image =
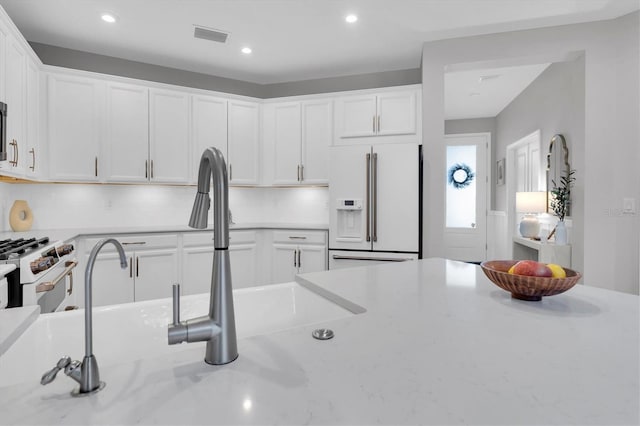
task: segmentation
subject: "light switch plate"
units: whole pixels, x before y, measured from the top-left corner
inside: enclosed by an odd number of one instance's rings
[[[635,198],[624,198],[623,201],[623,206],[622,213],[627,215],[632,214],[630,215],[636,214],[636,207]]]

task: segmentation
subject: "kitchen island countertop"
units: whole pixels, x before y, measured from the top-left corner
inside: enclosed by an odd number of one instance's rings
[[[25,383],[7,387],[0,387],[0,410],[3,424],[433,424],[639,424],[639,297],[578,284],[566,293],[534,302],[517,301],[487,280],[478,266],[441,259],[427,259],[419,261],[321,272],[300,276],[300,280],[366,308],[366,312],[336,320],[238,340],[239,359],[225,366],[206,366],[201,347],[133,362],[127,360],[127,348],[122,347],[122,363],[100,370],[107,387],[95,395],[75,399],[69,394],[76,384],[63,375],[47,387],[39,385],[40,371],[25,371]],[[310,333],[317,327],[332,328],[336,337],[327,341],[314,340]]]

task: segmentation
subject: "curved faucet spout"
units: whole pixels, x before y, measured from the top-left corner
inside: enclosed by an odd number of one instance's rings
[[[210,147],[203,152],[200,162],[198,178],[198,190],[189,222],[190,227],[198,229],[203,229],[207,227],[208,211],[210,207],[210,200],[209,193],[211,180],[213,177],[214,219],[214,247],[217,249],[227,249],[229,243],[228,230],[229,224],[228,209],[228,180],[226,164],[223,155],[220,150],[214,147]]]
[[[110,243],[115,246],[119,254],[121,268],[124,269],[127,267],[127,259],[123,247],[115,238],[101,239],[93,248],[89,256],[86,269],[85,270],[85,356],[89,358],[92,354],[92,275],[93,269],[97,255],[104,245]]]

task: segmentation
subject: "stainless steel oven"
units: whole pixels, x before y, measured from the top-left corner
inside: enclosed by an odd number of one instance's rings
[[[59,242],[50,243],[48,238],[32,239],[26,239],[8,240],[0,241],[0,262],[16,265],[16,269],[7,275],[8,293],[8,308],[40,304],[42,314],[59,310],[66,297],[73,292],[73,271],[77,264],[73,245]]]

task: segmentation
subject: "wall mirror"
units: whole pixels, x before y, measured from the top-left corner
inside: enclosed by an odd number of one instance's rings
[[[562,176],[566,176],[570,173],[569,154],[565,138],[561,134],[557,134],[552,137],[549,146],[549,150],[547,156],[546,181],[548,195],[554,186],[553,181],[559,186],[561,183]],[[566,214],[570,216],[570,203]],[[550,212],[549,207],[547,207],[547,211]]]

